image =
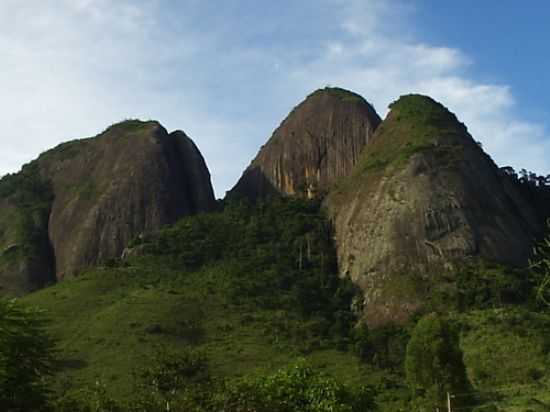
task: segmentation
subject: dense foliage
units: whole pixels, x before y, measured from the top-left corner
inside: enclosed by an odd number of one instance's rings
[[[219,407],[215,409],[231,412],[243,412],[248,411],[263,412],[366,412],[374,410],[373,396],[369,389],[363,388],[353,391],[330,377],[316,371],[304,364],[300,363],[279,371],[272,375],[251,379],[244,379],[232,382],[220,393],[216,395],[214,403]]]
[[[549,235],[539,243],[535,249],[534,257],[531,263],[531,267],[534,279],[533,280],[536,285],[536,296],[539,302],[550,307],[550,235]],[[549,226],[550,228],[550,221]]]
[[[405,365],[407,380],[414,396],[416,411],[429,411],[444,407],[447,393],[465,393],[470,389],[463,360],[463,355],[459,345],[459,337],[448,322],[443,318],[435,314],[431,314],[420,319],[413,332],[407,347],[407,352]]]
[[[22,247],[21,251],[26,255],[40,256],[50,251],[47,229],[49,213],[53,196],[51,186],[40,174],[38,163],[33,162],[24,166],[18,174],[9,174],[0,179],[0,198],[7,198],[17,209],[17,242]]]
[[[163,256],[171,256],[172,264],[187,271],[198,270],[204,266],[223,262],[224,266],[230,268],[236,275],[230,279],[228,286],[231,302],[257,308],[297,311],[303,316],[318,319],[318,332],[322,335],[334,335],[347,340],[354,316],[351,310],[351,302],[356,290],[349,280],[338,278],[335,251],[333,247],[331,229],[320,210],[320,204],[314,201],[281,199],[274,199],[269,202],[254,204],[240,202],[227,204],[222,212],[195,216],[162,231],[146,240],[142,246],[147,253]],[[140,245],[138,240],[133,246]]]
[[[367,412],[375,410],[372,391],[366,387],[353,389],[335,380],[329,376],[313,368],[303,360],[270,374],[246,377],[237,379],[213,380],[209,375],[207,365],[192,358],[178,359],[174,357],[166,363],[161,363],[153,370],[143,372],[150,378],[149,385],[139,386],[136,398],[127,402],[116,401],[109,397],[101,385],[77,397],[67,397],[57,402],[54,408],[58,412],[146,412],[159,411],[188,412]],[[159,391],[159,382],[164,387]]]
[[[534,296],[534,282],[525,268],[514,268],[480,259],[473,259],[458,267],[452,277],[446,283],[443,279],[438,286],[438,290],[433,291],[430,305],[434,310],[447,311],[453,310],[462,312],[478,309],[498,308],[513,305],[531,304]]]
[[[8,300],[0,299],[0,410],[7,412],[22,412],[47,410],[48,390],[47,380],[53,369],[54,346],[52,341],[44,329],[45,323],[42,313],[36,310],[22,306],[14,300]]]
[[[55,322],[52,330],[61,343],[60,369],[53,380],[54,408],[61,412],[140,412],[160,410],[183,411],[340,411],[371,410],[373,402],[381,412],[410,411],[412,406],[441,405],[441,391],[468,392],[484,391],[483,399],[502,403],[503,396],[484,392],[516,382],[531,382],[541,386],[533,392],[537,400],[545,400],[544,365],[550,349],[546,336],[550,321],[545,314],[535,314],[526,309],[513,314],[514,307],[529,307],[533,283],[523,272],[483,262],[473,262],[441,282],[442,289],[429,294],[438,310],[452,313],[452,324],[444,320],[421,320],[415,330],[415,318],[408,325],[356,326],[356,317],[352,309],[356,290],[348,280],[338,278],[331,229],[317,202],[293,199],[278,199],[253,205],[245,202],[226,203],[218,212],[189,217],[154,234],[136,238],[126,259],[26,297],[28,301],[48,308]],[[469,388],[459,361],[457,329],[460,325],[460,344],[473,388]],[[432,371],[436,377],[431,381],[413,371]],[[531,398],[524,399],[517,411],[524,411]],[[294,364],[299,357],[306,357],[308,364]],[[448,381],[450,371],[461,379]],[[509,359],[510,348],[514,348],[515,359]]]
[[[550,175],[541,175],[525,169],[522,169],[518,172],[509,166],[499,168],[502,178],[513,183],[521,192],[530,205],[532,205],[538,213],[541,218],[545,220],[550,218],[550,209],[548,206],[550,203]]]

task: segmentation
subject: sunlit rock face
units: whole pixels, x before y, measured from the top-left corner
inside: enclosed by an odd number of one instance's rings
[[[311,198],[325,194],[339,178],[348,176],[356,163],[363,148],[372,137],[380,119],[371,105],[359,95],[339,88],[325,88],[311,94],[293,110],[276,130],[243,174],[236,186],[230,191],[229,196],[243,196],[254,199],[275,194],[294,195]]]
[[[363,152],[352,173],[330,192],[325,202],[334,225],[339,267],[342,276],[349,276],[364,293],[364,319],[371,325],[404,321],[444,288],[455,288],[453,273],[463,263],[475,259],[517,266],[525,265],[543,225],[532,204],[503,175],[490,158],[472,138],[463,124],[442,105],[425,96],[412,95],[403,97],[390,106],[391,110]]]

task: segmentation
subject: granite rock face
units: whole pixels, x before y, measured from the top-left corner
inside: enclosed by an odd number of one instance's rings
[[[340,178],[350,174],[363,148],[372,137],[380,119],[371,105],[357,94],[338,88],[326,88],[313,93],[294,109],[276,130],[243,174],[236,186],[229,192],[229,196],[243,196],[254,199],[275,194],[294,195],[312,198],[324,194]]]
[[[149,232],[189,214],[212,210],[216,206],[208,170],[202,156],[190,138],[180,131],[169,134],[158,122],[126,121],[110,127],[97,137],[65,143],[41,155],[31,166],[50,189],[51,197],[46,207],[48,219],[40,223],[38,232],[46,235],[51,251],[49,265],[42,264],[48,274],[49,281],[58,280],[73,276],[85,268],[119,257],[130,240],[141,233]],[[23,273],[1,270],[0,281],[7,291],[21,293],[41,287],[43,283],[36,278],[12,290],[13,278],[21,278]],[[36,259],[19,258],[19,265],[28,266],[28,262]],[[9,223],[3,232],[10,232]],[[10,210],[3,206],[0,211]],[[33,270],[30,277],[37,276]],[[17,196],[17,189],[11,197]],[[10,196],[4,202],[10,203]]]
[[[534,241],[543,226],[534,208],[521,194],[516,187],[503,179],[498,168],[469,134],[465,126],[442,105],[425,96],[409,95],[392,104],[390,113],[377,130],[351,175],[331,192],[324,202],[334,223],[341,276],[350,276],[364,293],[364,319],[371,325],[404,321],[422,306],[433,289],[446,277],[451,276],[457,265],[469,259],[480,258],[489,261],[518,266],[526,265]]]

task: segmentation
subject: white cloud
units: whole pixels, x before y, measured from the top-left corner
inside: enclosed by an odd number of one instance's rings
[[[550,153],[550,137],[543,125],[526,122],[515,114],[518,106],[508,85],[487,84],[473,80],[465,71],[476,63],[458,49],[426,44],[406,36],[383,33],[379,30],[380,21],[395,22],[390,27],[402,27],[404,14],[408,14],[411,8],[393,10],[386,2],[368,2],[351,2],[348,17],[343,26],[350,36],[346,43],[328,42],[325,51],[307,65],[296,68],[293,74],[295,80],[312,88],[327,84],[340,85],[360,93],[375,105],[381,116],[387,112],[387,106],[401,95],[409,93],[419,93],[429,95],[441,102],[457,115],[468,127],[471,134],[484,145],[485,149],[499,165],[511,165],[517,168],[525,167],[541,173],[550,173],[550,160],[543,153]],[[371,3],[378,12],[373,20]],[[365,25],[361,22],[372,22]]]
[[[39,153],[63,141],[96,134],[112,123],[127,118],[156,118],[170,130],[181,128],[195,140],[209,164],[218,196],[233,185],[253,156],[290,109],[314,89],[330,84],[348,88],[363,94],[383,115],[388,104],[402,94],[413,92],[430,94],[453,110],[499,163],[549,172],[550,164],[541,154],[550,150],[548,134],[543,125],[530,123],[515,114],[516,102],[509,86],[478,82],[470,75],[475,62],[456,48],[428,44],[418,39],[414,32],[414,9],[400,1],[364,0],[330,0],[277,4],[282,17],[275,17],[254,2],[209,4],[192,0],[174,3],[151,0],[3,0],[0,6],[0,110],[3,126],[0,138],[0,174],[16,170]]]

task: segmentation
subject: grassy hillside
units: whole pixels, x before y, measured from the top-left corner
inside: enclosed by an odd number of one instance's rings
[[[168,352],[175,356],[185,356],[190,350],[207,358],[209,374],[218,378],[233,378],[245,375],[259,376],[288,365],[305,356],[311,365],[354,386],[363,381],[364,367],[349,350],[351,327],[355,317],[350,310],[354,290],[350,283],[337,278],[329,228],[319,212],[319,205],[307,202],[282,200],[268,205],[230,205],[222,212],[185,219],[153,236],[134,242],[133,249],[135,256],[113,266],[93,269],[74,280],[67,281],[24,298],[25,302],[46,309],[51,321],[50,331],[59,342],[60,369],[56,377],[56,389],[63,393],[77,392],[83,388],[92,388],[99,382],[104,385],[108,394],[117,399],[130,399],[139,383],[139,371],[155,366],[162,354]]]
[[[246,393],[257,393],[291,382],[296,391],[296,378],[319,383],[346,395],[346,407],[373,400],[380,411],[408,411],[409,393],[403,374],[405,347],[414,322],[404,328],[391,325],[375,330],[354,326],[355,288],[346,280],[338,279],[330,227],[316,202],[282,199],[251,206],[245,203],[225,205],[224,211],[187,218],[154,234],[134,240],[126,260],[90,270],[74,280],[66,281],[23,298],[25,303],[44,308],[51,321],[49,329],[58,342],[59,360],[54,387],[59,396],[103,403],[105,410],[119,410],[104,400],[138,401],[148,392],[189,410],[216,410],[214,405],[233,404]],[[517,302],[501,298],[498,271],[486,267],[487,276],[464,275],[462,291],[468,307],[453,304],[452,321],[461,332],[461,347],[475,399],[483,407],[499,406],[501,411],[550,411],[550,341],[548,337],[550,315],[526,310],[527,297]],[[176,396],[151,387],[151,381],[159,383],[159,376],[177,386]],[[353,396],[339,390],[327,381],[343,385]]]

